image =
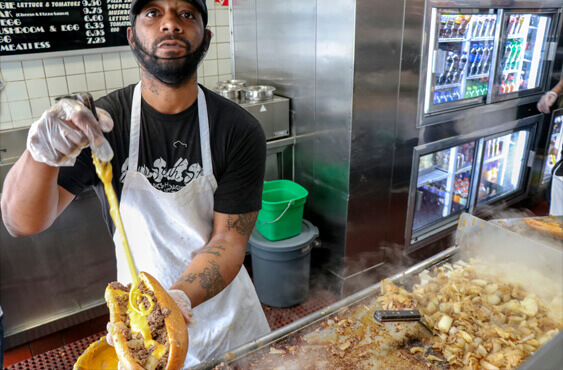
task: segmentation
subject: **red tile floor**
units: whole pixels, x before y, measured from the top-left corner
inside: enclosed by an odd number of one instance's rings
[[[6,351],[4,355],[3,369],[12,370],[51,369],[62,369],[71,368],[78,358],[90,344],[106,334],[107,315],[41,338]],[[306,300],[301,304],[288,308],[275,308],[263,305],[266,316],[272,330],[279,328],[331,304],[338,300],[336,295],[326,290],[311,291]]]

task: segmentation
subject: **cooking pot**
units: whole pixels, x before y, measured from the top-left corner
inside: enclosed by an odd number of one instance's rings
[[[227,85],[219,84],[214,90],[216,93],[222,96],[231,100],[238,100],[241,98],[242,94],[242,86],[231,86]]]
[[[244,90],[246,99],[252,101],[261,101],[266,100],[273,99],[276,88],[272,86],[262,85],[258,85],[254,86],[245,87]]]

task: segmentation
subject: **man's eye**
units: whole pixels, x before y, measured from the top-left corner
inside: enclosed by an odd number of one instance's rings
[[[191,18],[195,18],[194,14],[190,12],[186,11],[184,12],[182,12],[181,15],[182,17],[190,19]]]
[[[147,17],[151,18],[156,16],[157,14],[158,13],[154,10],[151,10],[147,12],[146,15]]]

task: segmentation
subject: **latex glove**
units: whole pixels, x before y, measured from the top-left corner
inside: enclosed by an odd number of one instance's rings
[[[188,296],[181,290],[172,289],[167,292],[175,302],[182,314],[188,328],[192,328],[196,326],[197,323],[194,314],[193,316],[191,302]]]
[[[27,149],[35,160],[55,167],[64,166],[72,166],[82,149],[89,146],[101,161],[110,161],[113,156],[113,152],[108,142],[103,135],[103,132],[109,132],[113,127],[113,121],[108,113],[102,109],[96,109],[99,120],[96,120],[92,112],[77,100],[69,99],[62,99],[44,112],[40,119],[33,123],[29,131],[27,141]]]
[[[541,112],[546,114],[550,112],[550,108],[554,103],[557,99],[558,96],[556,92],[550,91],[548,92],[542,96],[537,104],[537,109]]]

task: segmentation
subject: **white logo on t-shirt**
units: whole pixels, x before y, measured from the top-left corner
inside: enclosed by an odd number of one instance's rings
[[[138,172],[142,173],[153,185],[156,188],[163,191],[170,192],[176,191],[182,188],[193,180],[204,175],[201,165],[198,163],[194,163],[190,165],[187,159],[183,158],[178,159],[172,168],[167,168],[167,164],[165,160],[161,158],[156,159],[153,163],[152,169],[144,165],[138,167]],[[124,182],[126,173],[128,169],[128,157],[122,166],[121,171],[120,182]]]

